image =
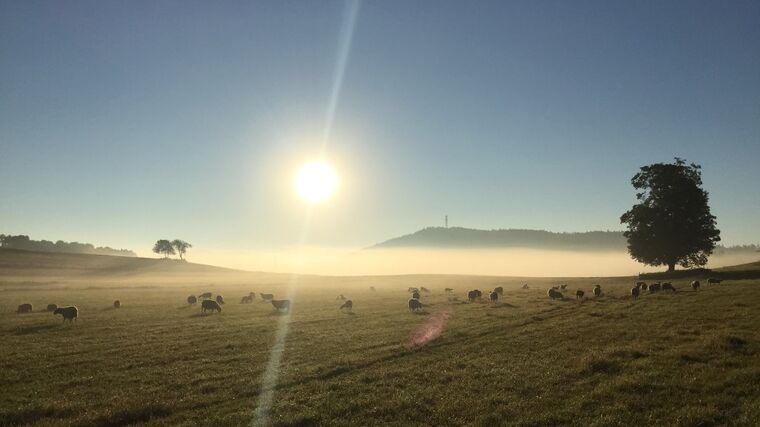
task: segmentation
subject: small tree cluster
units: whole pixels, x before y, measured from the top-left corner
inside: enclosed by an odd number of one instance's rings
[[[193,246],[189,243],[179,239],[169,240],[165,239],[161,239],[156,242],[153,248],[153,252],[159,254],[163,254],[166,259],[171,255],[179,255],[179,259],[184,259],[184,255],[188,249]]]

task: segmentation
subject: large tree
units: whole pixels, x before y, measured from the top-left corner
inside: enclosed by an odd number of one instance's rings
[[[166,259],[170,255],[174,255],[175,251],[174,247],[171,241],[162,239],[156,242],[153,248],[153,252],[159,254],[163,254]]]
[[[675,158],[674,164],[659,163],[641,167],[639,172],[632,178],[631,183],[637,191],[636,196],[639,202],[621,216],[620,221],[629,228],[623,233],[628,240],[628,250],[632,257],[638,261],[652,266],[667,265],[669,271],[674,271],[676,264],[686,268],[696,267],[705,265],[716,244],[720,239],[720,233],[716,226],[716,217],[711,214],[708,204],[708,193],[701,188],[701,167],[693,163],[687,165],[683,159]]]
[[[183,255],[186,253],[187,249],[192,247],[193,246],[189,243],[185,241],[178,239],[174,239],[171,243],[173,247],[176,251],[181,259],[183,259]]]

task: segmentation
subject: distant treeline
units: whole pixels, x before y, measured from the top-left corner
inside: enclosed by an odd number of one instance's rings
[[[599,231],[559,233],[542,230],[505,229],[483,230],[454,227],[449,228],[439,227],[429,227],[414,233],[385,241],[372,247],[373,248],[480,248],[528,248],[558,250],[627,251],[627,241],[621,231]],[[760,246],[752,245],[726,247],[718,245],[713,254],[725,255],[760,251]]]
[[[115,249],[108,247],[96,247],[90,243],[69,242],[65,242],[61,240],[55,242],[44,240],[31,240],[27,235],[8,235],[0,234],[0,247],[4,248],[34,251],[51,252],[91,254],[134,257],[137,256],[133,251],[125,249]]]

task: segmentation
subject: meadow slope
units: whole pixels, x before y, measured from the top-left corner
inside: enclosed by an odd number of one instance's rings
[[[760,420],[760,318],[760,280],[727,281],[695,292],[686,286],[688,279],[675,281],[678,293],[646,295],[634,302],[628,295],[633,278],[577,279],[524,279],[466,276],[326,277],[251,277],[210,282],[204,277],[151,286],[145,277],[99,287],[97,279],[69,280],[64,288],[48,281],[25,288],[15,281],[0,290],[0,367],[5,377],[0,392],[0,425],[69,426],[102,425],[249,425],[254,418],[278,330],[287,324],[287,333],[273,389],[272,405],[264,420],[273,425],[684,425],[757,425]],[[292,315],[278,314],[257,296],[253,304],[238,304],[241,296],[251,291],[290,295],[293,301]],[[202,315],[198,306],[187,306],[185,297],[207,290],[226,296],[223,313]],[[465,301],[464,291],[476,287],[487,289],[503,284],[505,298],[497,304]],[[76,325],[62,325],[60,317],[42,311],[47,303],[77,304],[82,314]],[[428,286],[433,292],[422,295],[425,311],[416,315],[406,310],[407,286]],[[547,285],[566,281],[570,290],[565,301],[551,301],[544,295]],[[590,291],[592,283],[601,283],[606,296],[578,301],[571,296],[578,287]],[[354,314],[340,313],[335,295],[342,293],[354,301]],[[33,314],[15,314],[17,304],[32,302]],[[113,299],[120,299],[124,307],[112,309]],[[454,296],[443,293],[444,287],[455,287]],[[526,280],[532,289],[519,289]]]

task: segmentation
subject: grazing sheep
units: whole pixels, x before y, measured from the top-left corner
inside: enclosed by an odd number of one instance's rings
[[[420,298],[420,293],[418,291],[414,291],[413,293],[412,291],[412,298],[417,299],[419,300]]]
[[[199,295],[198,298],[203,299],[209,299],[212,297],[212,293],[210,292],[206,292]]]
[[[61,307],[56,309],[53,313],[54,315],[61,314],[63,317],[64,324],[67,319],[72,322],[78,318],[78,311],[77,307],[73,306],[67,307]]]
[[[349,311],[351,311],[353,306],[352,300],[347,300],[340,306],[340,310],[346,309]]]
[[[495,292],[503,296],[504,290],[502,286],[500,286],[495,288],[494,288],[493,292]]]
[[[646,291],[648,290],[648,286],[647,284],[642,282],[642,283],[641,287],[640,287],[642,291]]]
[[[217,303],[221,304],[225,304],[225,302],[223,296],[219,295],[217,295],[216,300]]]
[[[661,283],[659,282],[655,282],[649,286],[649,292],[651,293],[655,293],[661,290]]]
[[[578,289],[576,292],[576,299],[583,299],[585,292],[582,290]]]
[[[202,301],[202,312],[204,313],[209,310],[213,312],[214,311],[221,312],[222,308],[218,302],[210,299],[206,299]]]
[[[408,307],[410,311],[417,311],[421,309],[422,309],[423,305],[419,300],[414,298],[410,298],[408,301]]]
[[[593,289],[593,292],[595,297],[599,297],[602,296],[602,290],[600,285],[595,285]]]
[[[197,303],[197,299],[195,296],[191,295],[187,297],[187,303],[191,305],[193,305]]]
[[[634,286],[636,287],[631,288],[631,295],[634,300],[638,298],[640,294],[640,290],[638,286]]]
[[[558,290],[553,288],[550,288],[547,293],[548,296],[552,299],[564,299],[564,297],[562,293]]]
[[[707,283],[710,284],[720,284],[722,281],[722,279],[712,278],[708,278]]]
[[[642,281],[638,281],[637,280],[636,285],[638,288],[642,288],[646,289],[646,283]]]
[[[477,299],[481,298],[482,294],[481,291],[477,290],[472,290],[468,292],[468,298],[470,301],[471,302],[475,301]]]
[[[336,300],[346,300],[346,297],[342,294],[341,294],[336,297]]]
[[[269,301],[273,300],[273,294],[266,294],[260,293],[262,300]]]
[[[529,289],[529,285],[527,283],[523,285],[522,288],[523,289]]]
[[[253,302],[253,297],[250,295],[246,296],[243,296],[240,303],[243,304],[249,304]]]
[[[17,310],[17,314],[30,313],[32,312],[32,305],[28,303],[26,303],[18,306]]]
[[[566,290],[568,285],[566,284],[562,284],[561,283],[560,288],[562,291]]]
[[[116,300],[113,302],[113,306],[115,309],[119,309],[121,307],[121,303],[120,300]]]
[[[56,304],[48,304],[46,310],[46,311],[51,312],[55,311],[58,307]]]
[[[660,289],[664,290],[662,291],[669,290],[673,292],[676,292],[676,290],[672,284],[673,283],[667,282],[663,283],[662,284],[662,288]]]
[[[691,283],[691,287],[692,287],[694,291],[698,290],[700,286],[700,282],[698,281],[692,281]]]
[[[445,288],[445,290],[443,290],[447,293],[450,293],[454,291],[454,289],[452,288]]]
[[[492,291],[489,295],[491,302],[495,303],[496,302],[498,301],[499,297],[499,293],[495,291]]]
[[[290,300],[271,300],[271,302],[274,308],[278,311],[282,309],[289,311],[290,305]]]
[[[426,293],[430,293],[430,290],[425,287],[421,287],[420,290],[422,292]]]

